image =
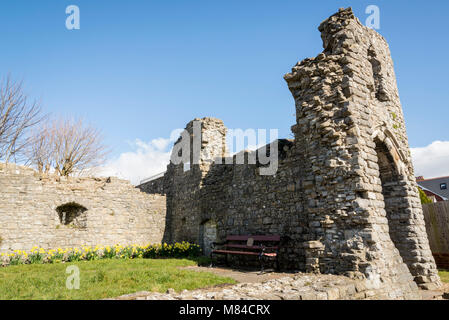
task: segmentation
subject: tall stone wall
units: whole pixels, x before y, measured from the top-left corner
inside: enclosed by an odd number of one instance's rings
[[[187,124],[185,130],[189,133],[190,139],[190,168],[186,170],[183,163],[175,165],[171,162],[167,167],[167,171],[163,179],[164,191],[167,195],[167,226],[164,240],[172,241],[188,240],[199,244],[199,233],[200,225],[205,221],[200,213],[200,208],[206,205],[205,199],[203,197],[203,179],[208,173],[216,157],[221,157],[227,154],[225,141],[226,133],[226,128],[221,120],[214,118],[204,118],[202,119],[195,119]],[[194,133],[193,126],[195,120],[200,123],[201,144],[199,148],[200,155],[198,163],[193,162],[193,143]]]
[[[41,176],[30,168],[0,164],[0,252],[18,249],[28,250],[34,246],[46,248],[91,246],[102,245],[160,243],[164,233],[165,225],[166,197],[157,194],[149,195],[138,190],[127,181],[111,178],[61,178],[53,176]]]
[[[323,42],[324,51],[316,57],[302,60],[284,77],[295,101],[297,122],[292,128],[295,137],[294,141],[278,140],[279,161],[277,174],[270,176],[260,175],[261,164],[238,164],[225,162],[226,152],[224,145],[226,129],[220,120],[212,118],[195,119],[201,123],[201,135],[212,137],[202,141],[200,162],[185,172],[182,164],[176,165],[170,163],[164,178],[156,182],[157,190],[162,188],[167,196],[167,219],[166,238],[172,241],[189,240],[203,244],[210,243],[210,226],[217,226],[217,240],[223,240],[229,234],[279,234],[284,238],[280,258],[283,266],[298,270],[342,274],[359,279],[364,279],[378,289],[386,290],[391,298],[414,296],[418,286],[429,289],[440,285],[435,264],[429,248],[422,211],[414,175],[400,101],[388,45],[381,35],[362,25],[350,9],[342,10],[324,21],[319,28]],[[192,122],[186,128],[192,140]],[[217,160],[213,163],[202,160],[211,157]]]
[[[283,268],[293,269],[304,268],[304,255],[302,243],[309,240],[307,227],[306,217],[302,214],[302,194],[299,187],[299,165],[296,158],[292,156],[293,142],[286,140],[279,140],[280,157],[278,175],[259,175],[260,163],[252,164],[235,164],[237,156],[233,157],[232,164],[225,164],[226,158],[222,157],[221,164],[210,166],[205,170],[199,165],[194,165],[190,171],[184,171],[182,164],[177,166],[170,165],[165,179],[167,196],[168,220],[167,230],[170,230],[168,241],[181,241],[186,240],[196,242],[203,246],[204,250],[208,250],[204,235],[209,223],[216,225],[217,231],[217,241],[226,239],[226,235],[237,234],[277,234],[284,235],[282,252],[280,261]],[[201,119],[203,124],[210,119]],[[249,152],[244,156],[248,158]]]

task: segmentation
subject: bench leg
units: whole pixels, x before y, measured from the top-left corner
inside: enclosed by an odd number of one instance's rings
[[[209,266],[210,268],[213,267],[213,252],[211,252],[210,255],[210,265]]]
[[[264,272],[264,268],[263,255],[259,255],[260,267],[261,267],[260,274],[263,274]]]

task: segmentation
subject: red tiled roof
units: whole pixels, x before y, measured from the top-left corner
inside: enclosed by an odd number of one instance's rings
[[[424,179],[418,179],[422,177],[422,176],[418,177],[416,177],[417,181],[425,181],[434,180],[438,179],[449,178],[449,176],[438,177],[426,179],[422,178]]]

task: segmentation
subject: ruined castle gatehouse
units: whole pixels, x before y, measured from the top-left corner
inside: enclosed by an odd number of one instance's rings
[[[281,235],[280,267],[284,269],[344,275],[362,281],[373,296],[381,298],[419,298],[418,287],[432,289],[441,285],[436,266],[430,250],[417,185],[415,180],[402,109],[388,43],[377,32],[362,25],[350,9],[342,9],[319,25],[324,49],[317,57],[301,60],[284,78],[293,97],[296,113],[296,121],[291,128],[295,139],[279,139],[256,151],[245,151],[230,158],[226,145],[227,129],[221,120],[208,117],[190,121],[181,137],[175,144],[170,162],[164,175],[134,188],[129,182],[113,178],[64,178],[39,174],[30,168],[0,164],[0,252],[15,250],[30,250],[34,245],[46,248],[106,245],[188,241],[200,244],[207,255],[210,251],[210,243],[224,240],[227,235]],[[276,154],[275,171],[267,175],[268,166],[261,154],[272,160]],[[188,152],[180,146],[187,140]],[[251,263],[239,258],[237,263]]]
[[[261,163],[237,164],[223,161],[228,156],[225,142],[227,130],[222,121],[214,118],[195,119],[185,127],[192,139],[194,122],[199,122],[202,139],[199,161],[191,163],[190,170],[185,171],[182,164],[170,163],[164,176],[138,187],[147,192],[163,192],[167,198],[167,223],[164,236],[165,241],[192,241],[207,246],[211,236],[223,241],[227,235],[242,234],[277,234],[282,235],[281,268],[339,274],[362,280],[389,298],[416,298],[417,286],[428,289],[441,285],[429,246],[417,187],[414,175],[401,105],[388,44],[383,37],[373,30],[363,26],[350,9],[342,9],[319,25],[324,49],[317,57],[306,59],[298,63],[284,77],[296,105],[296,123],[292,126],[293,140],[279,139],[277,145],[278,159],[278,169],[274,175],[260,175]],[[213,163],[207,159],[219,159]]]

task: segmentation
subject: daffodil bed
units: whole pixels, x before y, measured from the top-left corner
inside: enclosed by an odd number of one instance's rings
[[[60,248],[49,250],[37,247],[33,247],[29,252],[21,250],[16,250],[10,253],[2,253],[0,256],[0,265],[5,266],[24,264],[38,264],[47,263],[70,262],[85,260],[88,261],[102,259],[120,259],[153,258],[177,258],[198,257],[201,253],[201,248],[197,245],[186,242],[171,244],[162,244],[132,245],[124,246],[120,245],[108,246],[97,246],[93,248],[90,246],[83,246],[81,249],[77,248]]]
[[[233,279],[221,277],[212,273],[181,269],[183,267],[196,265],[196,261],[191,259],[166,259],[113,259],[83,260],[79,261],[49,264],[29,264],[13,265],[6,268],[0,268],[0,299],[62,299],[99,299],[115,297],[125,294],[141,291],[150,291],[165,292],[168,288],[172,288],[179,292],[185,289],[189,290],[227,283],[235,283]],[[72,274],[67,272],[71,266],[77,266],[79,270],[79,289],[69,289],[66,282]]]

